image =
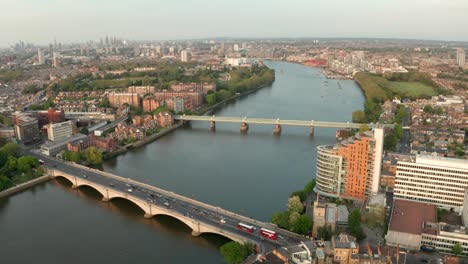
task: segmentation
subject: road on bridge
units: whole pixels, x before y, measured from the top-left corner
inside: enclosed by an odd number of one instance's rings
[[[218,207],[207,206],[200,206],[199,203],[189,198],[178,195],[172,192],[167,191],[128,179],[115,176],[111,177],[100,171],[55,159],[34,151],[27,151],[27,154],[35,156],[44,161],[47,168],[54,169],[85,180],[91,181],[102,186],[122,192],[150,203],[154,206],[158,206],[192,219],[212,226],[216,226],[221,229],[246,238],[260,245],[263,252],[268,252],[279,246],[284,246],[297,243],[307,240],[307,238],[276,227],[272,224],[254,220],[225,210]],[[263,238],[260,234],[260,228],[266,228],[274,231],[278,233],[278,240],[275,241]],[[254,233],[249,233],[236,228],[239,222],[254,226],[255,228]]]

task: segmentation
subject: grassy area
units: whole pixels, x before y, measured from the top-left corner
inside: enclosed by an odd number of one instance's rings
[[[434,89],[434,88],[423,83],[419,82],[388,82],[388,86],[389,88],[393,93],[401,95],[402,97],[413,98],[429,97],[437,95],[437,93]]]
[[[363,72],[360,72],[355,75],[355,80],[356,80],[363,91],[366,98],[367,99],[371,99],[376,98],[380,100],[384,100],[388,98],[387,92],[385,91],[383,87],[385,86],[388,81],[384,78],[380,76],[368,74]]]
[[[365,95],[366,99],[377,99],[383,101],[390,99],[396,96],[403,98],[417,99],[420,98],[426,98],[443,93],[441,89],[433,84],[427,77],[419,73],[408,73],[407,76],[391,76],[387,78],[379,75],[360,72],[355,75],[355,79],[359,84]]]

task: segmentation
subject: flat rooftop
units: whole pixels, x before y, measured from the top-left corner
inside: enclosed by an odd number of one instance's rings
[[[423,222],[437,222],[436,209],[435,205],[403,200],[395,199],[394,206],[391,217],[389,228],[389,230],[394,231],[413,234],[421,234],[423,229]]]
[[[441,157],[429,155],[416,155],[416,163],[421,164],[425,164],[434,166],[434,165],[438,166],[456,168],[461,169],[468,170],[468,160],[452,158]]]

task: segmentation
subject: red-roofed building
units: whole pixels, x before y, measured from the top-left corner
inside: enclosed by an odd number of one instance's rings
[[[397,246],[408,249],[416,250],[420,249],[422,237],[424,222],[437,222],[436,206],[432,204],[421,203],[412,201],[402,200],[396,199],[393,208],[388,230],[386,237],[387,244]]]

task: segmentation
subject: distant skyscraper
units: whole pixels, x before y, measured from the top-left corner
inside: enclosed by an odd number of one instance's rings
[[[234,44],[233,46],[233,50],[235,51],[239,51],[239,45],[238,44]]]
[[[180,56],[181,54],[181,61],[184,62],[188,62],[189,60],[189,52],[186,50],[182,50]]]
[[[38,52],[38,64],[41,65],[45,64],[44,52],[41,47],[40,49],[39,47]]]
[[[60,54],[57,52],[53,52],[52,65],[54,67],[59,67],[59,58]]]
[[[457,49],[457,53],[456,62],[457,62],[456,64],[463,67],[465,64],[465,52],[462,48],[458,48],[460,49]]]

